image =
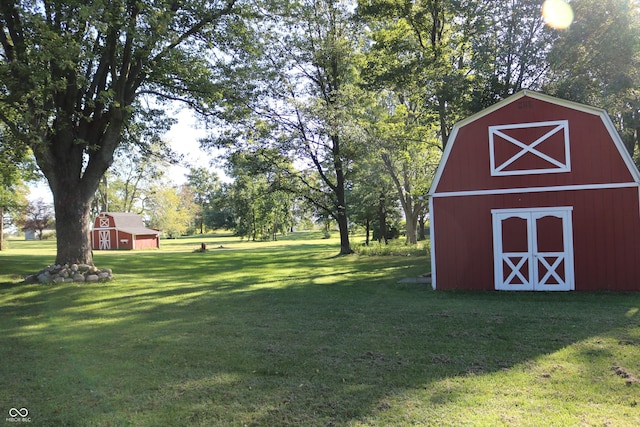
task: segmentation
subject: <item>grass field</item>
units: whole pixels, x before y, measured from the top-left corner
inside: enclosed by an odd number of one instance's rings
[[[0,425],[26,425],[11,418],[11,409],[27,408],[30,426],[629,426],[640,425],[640,294],[584,293],[484,293],[432,291],[429,285],[397,283],[400,279],[428,272],[429,262],[421,256],[337,256],[338,239],[322,240],[319,234],[299,233],[277,242],[253,243],[222,236],[164,241],[161,250],[95,252],[96,266],[114,268],[114,282],[82,285],[20,285],[18,276],[38,270],[55,259],[55,243],[13,241],[0,255]],[[203,240],[211,250],[205,253],[193,253]]]

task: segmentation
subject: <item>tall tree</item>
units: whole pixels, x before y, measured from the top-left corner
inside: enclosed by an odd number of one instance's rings
[[[640,138],[640,2],[632,0],[577,0],[571,2],[576,19],[567,30],[558,32],[558,39],[550,52],[550,64],[551,72],[545,87],[546,91],[559,97],[600,107],[606,109],[616,125],[630,153],[639,148]]]
[[[394,97],[387,100],[391,105],[413,103],[412,109],[426,115],[437,124],[440,139],[444,147],[454,122],[467,114],[470,100],[472,76],[469,66],[472,55],[470,41],[475,30],[477,2],[441,0],[418,0],[414,2],[399,2],[392,0],[372,0],[358,3],[358,17],[369,25],[371,42],[365,60],[363,75],[369,88],[390,91]]]
[[[89,238],[90,206],[100,180],[113,161],[114,152],[121,144],[124,131],[145,108],[142,102],[144,96],[185,101],[195,108],[215,103],[215,81],[211,79],[211,68],[217,66],[217,57],[224,61],[224,55],[214,56],[210,54],[212,47],[223,53],[240,26],[236,13],[236,0],[191,1],[153,0],[149,1],[121,0],[88,2],[80,0],[5,0],[0,3],[0,120],[17,141],[32,148],[38,165],[51,187],[56,217],[57,251],[56,262],[60,264],[76,262],[93,263]],[[161,118],[162,111],[152,112]]]
[[[2,132],[4,128],[0,125],[0,250],[4,249],[4,240],[5,220],[10,217],[11,213],[16,214],[27,206],[27,196],[28,190],[25,183],[36,179],[35,165],[32,160],[32,156],[22,147],[17,147],[9,143],[10,135]]]
[[[25,231],[30,231],[37,235],[39,240],[43,239],[44,230],[48,229],[54,223],[53,213],[50,205],[42,199],[39,199],[33,202],[29,202],[25,210],[24,217],[19,221],[18,225]]]
[[[139,146],[132,146],[125,149],[117,150],[114,162],[111,167],[104,175],[99,185],[92,207],[92,217],[104,211],[121,212],[134,212],[138,214],[144,214],[147,210],[147,202],[155,184],[165,176],[168,164],[162,153],[162,147],[152,146],[147,149]]]
[[[352,3],[333,0],[291,0],[279,9],[260,17],[260,22],[255,24],[256,40],[255,55],[249,63],[246,58],[234,68],[237,78],[226,86],[233,89],[225,116],[236,124],[229,133],[218,139],[218,143],[244,141],[251,151],[259,147],[272,149],[294,161],[298,173],[288,170],[289,177],[295,177],[298,185],[290,188],[335,219],[340,231],[340,254],[352,253],[349,237],[347,190],[351,165],[358,153],[361,137],[352,115],[358,104],[360,95],[355,84],[358,78],[354,61],[354,54],[359,41],[351,18],[353,7]]]
[[[27,204],[27,199],[28,189],[25,184],[26,180],[23,171],[14,164],[5,161],[7,158],[0,160],[0,251],[5,248],[4,236],[5,232],[5,222],[10,220],[12,212],[14,214],[23,209]],[[2,151],[0,148],[0,158],[2,158]]]
[[[278,233],[285,233],[293,226],[293,195],[288,191],[282,189],[283,185],[282,170],[289,170],[286,159],[281,159],[278,165],[274,167],[275,155],[265,157],[265,149],[257,152],[233,152],[228,161],[228,172],[233,181],[227,188],[225,197],[231,210],[234,221],[234,229],[237,235],[255,240],[276,239]],[[221,207],[219,203],[215,203],[219,212]]]
[[[394,210],[398,203],[391,181],[385,170],[379,150],[371,150],[369,156],[363,161],[357,163],[354,168],[354,183],[350,190],[349,196],[351,212],[350,221],[365,227],[365,245],[369,245],[371,238],[371,231],[378,230],[378,239],[386,239],[386,234],[387,213]],[[366,144],[371,148],[374,144]]]
[[[187,176],[187,181],[190,188],[194,195],[194,201],[199,208],[195,218],[201,235],[204,231],[206,211],[210,208],[213,202],[221,190],[221,184],[219,176],[215,172],[213,173],[205,168],[199,167],[197,168],[191,168]]]
[[[150,227],[161,230],[164,235],[170,238],[176,238],[187,233],[192,226],[197,206],[194,202],[194,196],[189,187],[185,186],[175,187],[166,182],[157,182],[152,189],[153,195],[148,202],[148,223]]]
[[[474,12],[475,18],[472,30],[478,34],[469,41],[471,55],[469,65],[473,75],[478,80],[474,83],[472,112],[478,111],[522,89],[540,89],[546,79],[549,68],[548,57],[550,49],[558,38],[559,32],[546,26],[541,13],[541,2],[537,0],[498,0],[489,2],[479,2]]]
[[[368,132],[370,150],[379,156],[379,163],[389,178],[394,190],[396,199],[402,208],[406,220],[405,225],[406,244],[417,244],[418,219],[426,210],[425,196],[429,188],[441,155],[441,142],[438,136],[437,125],[430,115],[427,115],[413,97],[398,97],[388,91],[383,91],[383,96],[377,108],[373,110],[368,123],[364,124]]]

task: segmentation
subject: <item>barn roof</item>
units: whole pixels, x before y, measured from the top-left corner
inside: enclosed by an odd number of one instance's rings
[[[527,97],[591,115],[597,120],[601,121],[630,173],[634,182],[640,183],[640,173],[634,163],[608,114],[603,109],[558,98],[530,90],[523,90],[483,110],[460,121],[455,124],[450,135],[441,160],[433,180],[429,193],[430,197],[442,192],[438,190],[438,185],[455,144],[459,131],[464,127],[515,102],[524,97]]]
[[[121,212],[104,212],[103,215],[111,216],[114,220],[115,226],[117,229],[133,235],[142,235],[159,234],[159,231],[145,227],[144,222],[141,216],[135,213]]]

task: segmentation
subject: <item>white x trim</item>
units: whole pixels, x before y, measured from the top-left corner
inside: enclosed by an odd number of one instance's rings
[[[511,270],[511,272],[508,277],[504,281],[504,285],[510,285],[515,284],[513,279],[517,278],[522,282],[519,284],[527,284],[531,281],[525,277],[522,273],[522,268],[528,259],[528,253],[517,255],[513,253],[508,253],[510,254],[505,254],[504,260],[507,265]],[[519,259],[516,265],[513,263],[512,259]],[[527,275],[530,275],[529,269],[527,269]]]
[[[555,121],[489,126],[489,135],[491,174],[492,176],[538,174],[554,172],[570,172],[569,142],[568,121],[566,120]],[[503,131],[507,130],[531,128],[547,128],[551,126],[553,127],[543,135],[531,142],[521,141]],[[561,147],[564,155],[562,159],[555,158],[535,148],[560,132],[562,132]],[[506,140],[520,149],[518,152],[499,164],[496,164],[496,138]],[[514,163],[528,153],[530,153],[539,158],[549,163],[549,167],[545,168],[528,169],[515,167]]]

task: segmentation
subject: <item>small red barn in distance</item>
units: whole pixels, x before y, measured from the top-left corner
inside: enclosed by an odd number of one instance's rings
[[[528,91],[522,91],[456,124],[453,129],[430,191],[432,263],[432,281],[434,289],[593,291],[597,290],[640,291],[640,175],[607,114],[603,110]]]
[[[139,215],[132,213],[124,213],[104,212],[95,218],[94,224],[91,234],[92,249],[97,250],[159,248],[159,231],[154,229],[146,228],[142,219]]]

